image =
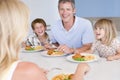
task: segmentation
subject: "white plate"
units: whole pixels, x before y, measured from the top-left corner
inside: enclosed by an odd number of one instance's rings
[[[21,51],[27,53],[28,53],[36,52],[41,51],[45,49],[33,50],[25,50],[25,48],[22,48]]]
[[[24,52],[29,53],[42,51],[44,49],[36,50],[27,50],[23,49],[22,52]]]
[[[64,53],[65,54],[59,55],[48,55],[47,52],[49,51],[45,51],[41,52],[42,57],[43,56],[50,57],[58,57],[68,55]]]
[[[81,53],[81,55],[86,56],[90,55],[96,57],[92,60],[84,61],[77,61],[73,59],[72,58],[72,57],[74,54],[68,56],[65,58],[69,61],[78,63],[83,62],[93,62],[98,60],[99,58],[99,56],[94,54],[86,53]]]

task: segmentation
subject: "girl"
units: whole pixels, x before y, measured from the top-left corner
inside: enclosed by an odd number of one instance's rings
[[[26,42],[26,46],[35,46],[39,45],[43,46],[48,43],[50,43],[50,40],[47,33],[45,32],[47,27],[46,23],[43,19],[39,18],[38,18],[34,20],[33,21],[31,25],[32,29],[35,34],[34,35],[30,35],[27,39]]]
[[[111,60],[120,59],[120,43],[118,39],[116,38],[117,34],[116,35],[116,30],[115,26],[111,20],[107,19],[102,19],[98,20],[95,24],[94,31],[95,29],[95,34],[97,41],[93,44],[92,48],[92,52],[97,51],[98,51],[98,52],[100,56],[100,57],[104,57],[108,59],[106,60]]]

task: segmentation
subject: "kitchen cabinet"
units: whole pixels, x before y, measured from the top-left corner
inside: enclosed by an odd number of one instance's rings
[[[120,0],[75,0],[76,6],[76,15],[83,17],[120,17],[120,8],[119,10],[120,7],[120,3],[119,5],[120,1]]]

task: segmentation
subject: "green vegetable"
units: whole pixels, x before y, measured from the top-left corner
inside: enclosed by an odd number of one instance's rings
[[[73,60],[80,61],[85,61],[85,59],[83,58],[76,58]]]
[[[33,51],[34,49],[35,48],[30,48],[29,51]]]

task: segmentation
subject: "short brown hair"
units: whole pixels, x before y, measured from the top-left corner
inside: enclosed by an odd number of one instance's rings
[[[46,23],[42,18],[35,18],[37,19],[33,20],[31,26],[34,31],[34,25],[37,23],[42,23],[46,29],[47,26]]]
[[[75,0],[59,0],[58,4],[58,8],[59,8],[59,4],[62,3],[70,2],[72,5],[74,9],[75,7]]]

